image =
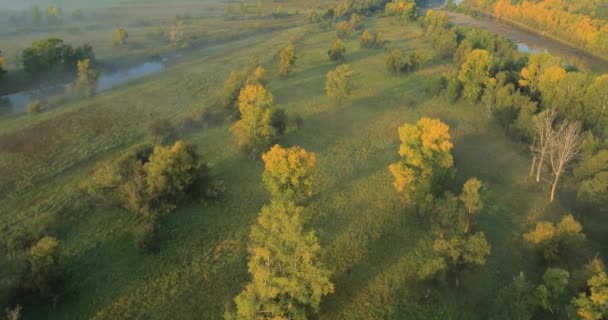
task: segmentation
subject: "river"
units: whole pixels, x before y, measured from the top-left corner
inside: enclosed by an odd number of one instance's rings
[[[162,70],[166,67],[167,58],[162,60],[148,61],[128,67],[116,70],[108,71],[102,70],[98,79],[96,86],[96,92],[102,92],[132,81],[142,77],[156,73]],[[55,96],[65,95],[67,84],[61,83],[41,88],[19,92],[12,94],[0,97],[0,104],[4,103],[5,114],[7,108],[9,113],[21,113],[25,112],[28,104],[34,100],[43,100]]]

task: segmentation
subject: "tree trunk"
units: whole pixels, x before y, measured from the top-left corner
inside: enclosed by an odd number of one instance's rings
[[[552,203],[554,200],[557,187],[558,182],[561,174],[561,172],[557,174],[556,173],[555,179],[553,183],[552,189],[551,191],[550,202]]]
[[[534,155],[532,161],[532,163],[529,175],[531,177],[533,176],[536,162],[537,158],[536,155]]]
[[[542,169],[542,167],[544,160],[546,150],[542,150],[538,165],[536,177],[536,181],[539,182],[540,182],[540,177]]]

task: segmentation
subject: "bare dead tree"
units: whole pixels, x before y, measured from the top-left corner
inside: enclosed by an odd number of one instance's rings
[[[533,160],[534,161],[538,160],[538,164],[536,174],[536,181],[540,183],[540,178],[546,155],[550,152],[551,147],[554,146],[553,140],[555,140],[556,132],[553,126],[556,118],[557,114],[552,108],[541,113],[534,118],[534,123],[536,132],[535,143],[531,148],[536,154]]]
[[[550,201],[553,202],[560,177],[567,168],[568,164],[578,155],[581,150],[583,141],[581,137],[580,123],[571,122],[566,119],[560,126],[556,132],[549,154],[549,163],[554,176],[554,179],[550,197]]]

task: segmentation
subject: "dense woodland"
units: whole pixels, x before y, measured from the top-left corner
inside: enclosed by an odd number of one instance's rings
[[[21,72],[30,79],[65,72],[71,76],[60,99],[29,102],[26,114],[0,118],[0,173],[5,174],[0,189],[5,192],[0,249],[0,306],[6,309],[2,319],[39,318],[145,319],[192,318],[237,320],[370,319],[608,319],[608,277],[605,265],[605,216],[608,205],[608,74],[600,75],[578,69],[547,53],[522,54],[514,42],[484,30],[452,25],[442,10],[422,10],[414,0],[348,0],[292,11],[270,2],[221,4],[221,21],[298,19],[292,28],[201,48],[183,18],[171,21],[163,35],[163,46],[193,55],[163,83],[160,76],[105,93],[96,92],[99,59],[93,45],[73,45],[52,36],[34,42],[19,53],[19,68],[8,68],[0,55],[0,77]],[[600,3],[567,1],[467,2],[466,7],[492,11],[536,29],[566,36],[566,40],[593,52],[608,52],[607,24]],[[61,25],[61,11],[49,5],[45,20],[35,5],[28,16],[14,15],[13,24]],[[130,29],[113,26],[106,39],[118,51],[133,41]],[[194,72],[192,60],[204,66]]]
[[[608,55],[608,9],[607,4],[597,0],[579,1],[554,0],[538,1],[521,1],[515,2],[508,0],[486,1],[464,1],[467,7],[483,10],[492,14],[498,18],[504,18],[521,23],[533,29],[551,34],[556,38],[584,49],[604,56]]]

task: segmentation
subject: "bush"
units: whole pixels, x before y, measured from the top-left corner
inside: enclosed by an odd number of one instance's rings
[[[59,246],[59,242],[54,237],[46,236],[38,241],[29,251],[27,261],[28,263],[27,272],[24,278],[24,291],[33,294],[37,297],[43,299],[55,298],[60,293],[63,275],[62,269],[60,265]]]
[[[381,48],[385,46],[387,42],[386,40],[382,40],[381,35],[375,31],[372,35],[368,30],[364,30],[360,38],[360,47],[365,48]]]
[[[451,78],[447,83],[446,94],[446,98],[451,102],[455,102],[460,98],[462,90],[462,85],[458,79],[456,78]]]
[[[400,73],[413,72],[419,67],[420,63],[420,59],[418,55],[414,53],[410,53],[409,55],[404,55],[401,49],[392,49],[387,59],[386,66],[388,71],[392,73]]]
[[[445,89],[446,85],[446,81],[445,77],[438,75],[434,76],[431,76],[426,79],[425,91],[429,94],[433,96],[438,96],[441,92],[441,91]]]
[[[346,39],[352,35],[353,31],[351,24],[345,21],[340,22],[336,24],[336,29],[337,37],[342,40]]]
[[[29,114],[33,114],[40,113],[42,110],[43,109],[40,100],[33,100],[28,104],[26,108],[26,112]]]
[[[345,58],[346,49],[343,44],[343,43],[340,39],[336,39],[332,45],[332,46],[328,52],[329,59],[333,61],[343,61]]]
[[[285,132],[287,128],[288,120],[287,114],[284,109],[280,108],[276,108],[278,109],[273,109],[271,113],[271,125],[275,130],[276,135],[278,136],[282,136]]]
[[[350,79],[352,75],[352,71],[349,65],[345,64],[338,67],[334,70],[328,72],[326,76],[326,95],[333,100],[338,102],[342,101],[349,95],[353,88],[353,86]]]

